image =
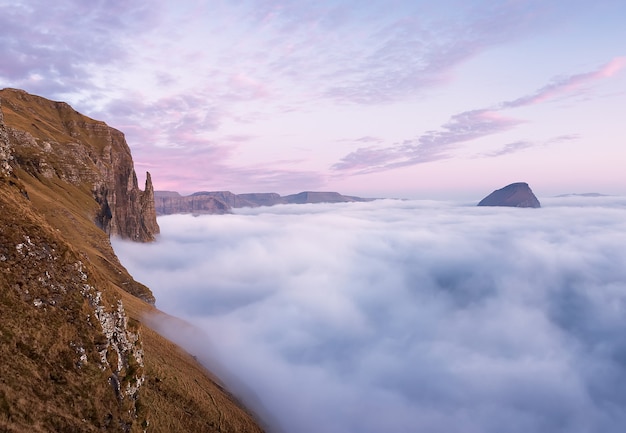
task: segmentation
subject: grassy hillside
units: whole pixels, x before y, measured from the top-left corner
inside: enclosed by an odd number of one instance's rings
[[[4,156],[11,170],[0,173],[0,342],[0,432],[87,432],[91,431],[164,432],[262,432],[255,419],[192,357],[148,327],[144,320],[146,314],[159,312],[149,303],[153,298],[148,288],[134,280],[116,258],[106,233],[93,222],[102,205],[94,197],[94,185],[103,180],[99,177],[117,157],[102,159],[103,152],[115,152],[103,131],[106,125],[80,115],[65,104],[48,101],[20,92],[0,90],[2,141]]]

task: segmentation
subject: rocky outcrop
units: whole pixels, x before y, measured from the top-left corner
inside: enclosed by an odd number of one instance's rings
[[[10,164],[13,158],[9,141],[8,133],[4,124],[4,117],[3,119],[1,100],[0,101],[0,177],[5,177],[9,176],[12,172],[12,168]]]
[[[51,181],[58,179],[69,183],[79,188],[89,190],[96,204],[92,220],[106,233],[141,242],[151,241],[159,231],[155,213],[152,183],[148,173],[144,192],[139,189],[130,150],[122,133],[100,121],[89,118],[77,112],[64,102],[55,102],[14,89],[2,89],[0,93],[4,122],[4,133],[12,150],[13,164],[35,177]],[[6,152],[0,149],[0,161]]]
[[[96,431],[128,432],[146,422],[146,411],[139,408],[138,401],[145,380],[144,373],[143,348],[136,321],[131,325],[123,304],[96,269],[61,236],[59,232],[33,211],[32,205],[15,186],[2,182],[0,188],[0,316],[0,431]]]
[[[517,182],[495,191],[490,194],[478,203],[478,206],[500,206],[511,207],[534,208],[540,208],[541,206],[539,201],[532,191],[528,184],[524,182]]]
[[[182,196],[176,192],[166,191],[156,191],[154,196],[157,215],[164,215],[180,213],[205,214],[219,214],[230,213],[233,208],[249,207],[270,206],[281,204],[332,203],[353,202],[361,202],[374,200],[351,196],[345,196],[335,192],[302,192],[297,194],[282,196],[276,193],[255,193],[235,194],[229,191],[197,192],[188,196]]]

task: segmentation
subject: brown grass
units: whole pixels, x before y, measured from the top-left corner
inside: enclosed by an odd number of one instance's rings
[[[81,432],[124,431],[127,424],[132,432],[262,432],[254,419],[195,359],[142,322],[145,312],[157,312],[153,307],[133,295],[149,296],[149,289],[132,278],[114,254],[107,235],[92,223],[97,204],[91,196],[89,184],[69,184],[60,178],[37,175],[37,154],[30,149],[16,148],[23,164],[15,168],[16,179],[0,179],[0,432]],[[100,369],[98,349],[103,337],[99,327],[86,319],[94,312],[79,290],[83,282],[75,269],[78,261],[83,263],[89,284],[101,291],[108,306],[122,299],[133,326],[139,329],[145,354],[143,369],[146,379],[136,402],[119,401],[109,381],[112,371]],[[20,95],[0,91],[5,122],[15,128],[22,128],[40,139],[66,140],[68,128],[89,146],[99,147],[104,143],[90,142],[88,131],[73,126],[86,122],[99,123],[73,112],[59,114],[54,102],[22,100]],[[137,407],[137,417],[133,418],[128,412],[131,402]],[[81,349],[87,355],[87,362],[79,362]],[[140,366],[130,365],[129,370],[139,371]],[[25,188],[29,198],[23,196],[19,188]],[[10,96],[12,104],[5,103]]]

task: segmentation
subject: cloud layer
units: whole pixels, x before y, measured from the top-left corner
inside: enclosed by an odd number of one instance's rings
[[[194,334],[167,321],[152,319],[163,331],[224,376],[231,387],[277,431],[302,432],[481,432],[620,432],[626,420],[626,234],[626,202],[622,198],[573,198],[543,199],[544,208],[538,210],[481,208],[468,204],[415,201],[380,201],[356,204],[283,206],[241,210],[240,214],[202,217],[172,216],[159,218],[162,234],[155,245],[137,245],[115,241],[115,250],[133,275],[153,289],[159,307],[192,323],[206,334]]]

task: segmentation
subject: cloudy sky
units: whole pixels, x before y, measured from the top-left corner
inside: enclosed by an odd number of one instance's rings
[[[388,200],[332,205],[291,205],[237,210],[238,214],[203,216],[176,215],[159,218],[162,234],[154,245],[114,241],[116,252],[131,273],[155,292],[158,307],[189,322],[205,333],[197,332],[156,316],[152,324],[185,347],[225,380],[228,386],[269,423],[273,432],[324,433],[428,432],[433,433],[622,433],[626,418],[626,198],[545,198],[541,209],[488,208],[469,203]]]
[[[149,169],[157,188],[181,191],[216,190],[292,193],[304,190],[337,190],[344,193],[388,197],[480,197],[513,181],[527,181],[540,195],[579,192],[623,193],[626,86],[626,3],[621,0],[447,0],[435,1],[403,0],[177,0],[103,0],[86,2],[81,0],[0,0],[0,87],[15,87],[56,100],[65,100],[81,112],[104,121],[126,133],[140,177]]]

